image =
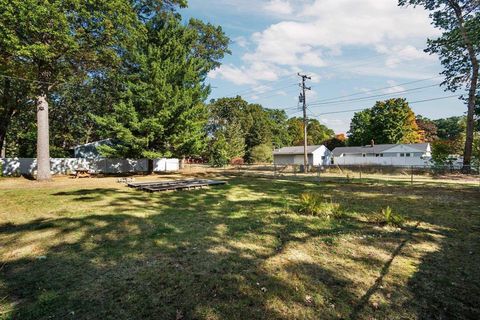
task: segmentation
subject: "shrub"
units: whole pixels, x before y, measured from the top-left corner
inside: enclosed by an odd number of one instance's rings
[[[327,219],[331,218],[338,214],[340,210],[340,205],[331,201],[330,202],[318,195],[313,193],[304,193],[300,195],[299,208],[300,213],[308,215],[321,216]]]
[[[233,158],[230,162],[231,165],[244,165],[244,159],[242,158]]]
[[[251,153],[251,160],[255,163],[271,163],[273,160],[273,151],[271,146],[267,144],[262,144],[256,146],[252,148]]]
[[[384,220],[383,222],[384,224],[393,226],[400,227],[402,226],[405,220],[404,217],[399,214],[394,213],[392,209],[388,206],[386,206],[388,207],[382,210],[382,215]]]

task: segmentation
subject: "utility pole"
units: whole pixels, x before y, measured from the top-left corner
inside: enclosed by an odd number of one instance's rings
[[[308,144],[307,135],[307,129],[308,123],[306,111],[306,90],[311,90],[311,87],[306,87],[306,79],[311,80],[311,77],[298,73],[298,76],[302,78],[302,82],[300,85],[301,89],[302,87],[302,92],[300,95],[299,99],[300,103],[303,103],[303,114],[304,136],[304,173],[308,173],[308,157],[307,148]]]

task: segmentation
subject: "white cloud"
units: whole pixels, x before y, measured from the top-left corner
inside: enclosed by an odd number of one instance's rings
[[[381,53],[386,55],[385,65],[389,68],[395,68],[403,62],[414,61],[424,61],[431,62],[436,60],[436,56],[432,56],[417,48],[411,45],[407,45],[403,46],[401,45],[397,45],[392,47],[388,47],[384,45],[380,45],[376,47],[377,52]]]
[[[247,66],[236,67],[233,64],[223,65],[209,73],[208,77],[212,79],[219,77],[238,85],[251,85],[258,84],[259,81],[275,81],[289,72],[272,64],[260,61],[255,61]]]
[[[243,48],[247,47],[249,45],[249,41],[243,36],[240,36],[236,38],[235,37],[234,41],[237,45]]]
[[[264,10],[270,13],[281,15],[288,15],[293,13],[293,8],[290,2],[291,1],[279,0],[270,0],[263,6]]]
[[[386,94],[392,94],[402,92],[406,90],[404,87],[397,85],[395,81],[394,80],[390,80],[386,82],[390,85],[390,88],[388,88],[382,91]]]
[[[353,48],[373,50],[385,55],[384,66],[390,69],[391,73],[399,71],[398,75],[418,74],[416,70],[401,70],[400,65],[406,61],[427,61],[433,58],[411,44],[419,41],[424,43],[426,38],[436,35],[437,31],[431,26],[427,12],[419,8],[405,8],[397,6],[397,0],[304,0],[295,2],[295,8],[290,0],[272,0],[261,4],[267,14],[289,15],[290,19],[273,24],[264,30],[253,34],[250,39],[239,39],[235,41],[241,46],[255,45],[254,49],[242,55],[243,67],[229,67],[217,72],[224,78],[238,84],[264,80],[274,80],[294,69],[310,69],[320,68],[333,64],[328,60],[340,55],[347,48]],[[355,73],[368,74],[377,74],[379,66],[371,68],[352,68]],[[246,1],[248,3],[255,7],[254,2]]]

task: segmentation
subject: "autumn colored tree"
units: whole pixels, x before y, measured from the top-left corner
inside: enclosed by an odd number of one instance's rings
[[[438,129],[436,125],[435,126],[435,122],[427,118],[426,118],[419,115],[416,118],[416,122],[419,129],[420,138],[421,142],[432,142],[438,139],[437,133]]]

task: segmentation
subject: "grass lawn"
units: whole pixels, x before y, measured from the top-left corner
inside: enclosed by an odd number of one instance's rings
[[[60,178],[53,183],[43,184],[21,179],[0,179],[0,319],[339,319],[479,319],[480,314],[480,190],[478,186],[430,184],[413,185],[370,180],[366,183],[279,181],[241,177],[227,179],[228,185],[202,190],[151,194],[129,189],[115,182],[113,178],[74,180]],[[341,217],[329,220],[296,214],[294,208],[302,192],[311,192],[329,196],[341,206]],[[375,222],[383,208],[388,206],[408,219],[403,228],[383,227]]]

